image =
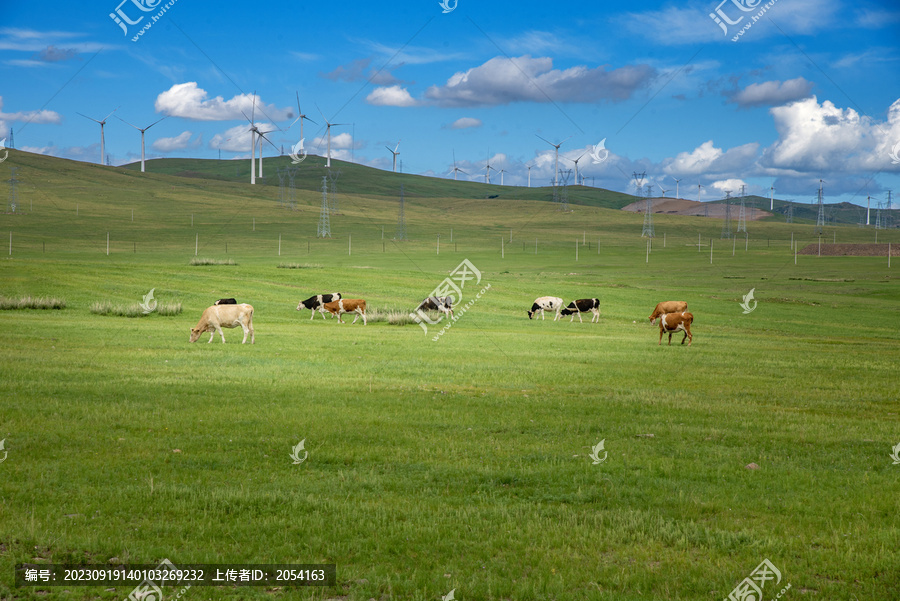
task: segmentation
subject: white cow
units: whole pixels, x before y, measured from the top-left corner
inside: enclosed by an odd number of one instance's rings
[[[223,327],[227,328],[242,327],[244,334],[242,344],[246,343],[248,332],[251,338],[251,345],[256,341],[252,321],[254,309],[251,305],[245,303],[232,305],[214,305],[205,309],[196,327],[191,329],[190,342],[196,342],[203,333],[207,332],[211,333],[208,343],[211,343],[217,331],[220,335],[223,343],[225,343],[224,335],[222,331]]]
[[[540,297],[535,300],[531,309],[527,312],[529,319],[533,318],[534,314],[540,311],[541,313],[542,321],[544,318],[544,311],[555,311],[555,316],[554,321],[560,319],[560,311],[563,305],[563,298],[548,296]]]

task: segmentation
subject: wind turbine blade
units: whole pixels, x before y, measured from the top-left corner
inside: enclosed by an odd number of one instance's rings
[[[318,106],[317,103],[315,106],[322,117],[327,126],[329,127],[334,124],[329,123],[329,121],[325,118],[324,114]]]
[[[584,157],[587,153],[587,151],[582,154],[582,155],[577,158],[579,159],[576,159],[576,161],[579,160]]]
[[[535,134],[537,137],[546,142],[552,146],[556,147],[558,146],[550,142],[544,138],[536,134]]]
[[[304,115],[301,115],[301,118],[311,122],[315,124],[319,124],[318,123]]]
[[[571,135],[570,136],[560,142],[559,145],[560,145],[569,139],[570,139],[574,136]]]
[[[117,118],[118,119],[123,122],[140,131],[142,131],[138,127],[116,116]]]
[[[261,132],[259,132],[258,135],[272,146],[278,151],[280,151],[280,149],[275,145]],[[270,132],[265,132],[268,133]]]
[[[400,140],[398,140],[398,142],[394,150],[395,154],[396,153],[398,148],[399,148]]]
[[[167,118],[169,116],[166,116],[162,118],[153,123],[145,128],[144,131],[148,130],[150,128],[156,124]]]
[[[254,91],[252,99],[251,124],[252,123],[254,123],[255,115],[255,106],[256,92]]]
[[[76,113],[95,122],[100,123],[100,121],[83,114],[79,112]]]
[[[120,106],[119,106],[107,115],[102,121],[103,123],[107,122],[105,121],[116,112]]]

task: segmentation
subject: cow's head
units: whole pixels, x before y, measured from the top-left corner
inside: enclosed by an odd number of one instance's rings
[[[198,340],[200,336],[203,332],[201,329],[197,328],[191,328],[191,333],[189,342],[192,343],[196,342]]]
[[[301,301],[298,305],[296,309],[299,311],[303,309],[307,309],[309,307],[306,307],[305,302],[306,301]]]

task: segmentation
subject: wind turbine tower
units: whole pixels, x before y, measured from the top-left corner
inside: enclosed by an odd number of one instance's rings
[[[142,129],[122,119],[117,116],[118,119],[138,130],[141,134],[141,172],[144,173],[145,171],[145,131],[149,130],[153,126],[168,117],[164,117],[157,121]]]
[[[558,144],[554,144],[536,134],[535,135],[555,148],[555,160],[554,175],[554,179],[553,183],[554,187],[558,185],[559,161],[559,149],[562,143],[572,137],[567,138]]]
[[[770,211],[774,211],[774,192],[775,188],[774,187],[774,183],[770,188]]]
[[[392,154],[393,172],[397,173],[396,172],[397,162],[397,157],[399,154],[399,150],[398,152],[400,140],[399,139],[395,149],[391,150],[390,147],[386,147]]]
[[[100,165],[104,164],[105,156],[105,146],[104,127],[108,118],[114,114],[119,107],[118,107],[101,120],[97,120],[87,116],[81,113],[76,113],[95,122],[100,124],[101,133],[100,146],[100,152],[101,158]]]
[[[677,179],[673,177],[673,179],[676,183],[676,192],[675,199],[680,198],[679,193],[679,183],[681,180],[682,179]]]
[[[347,125],[342,123],[332,123],[327,120],[321,110],[322,109],[318,109],[321,115],[326,124],[327,145],[326,162],[326,168],[331,168],[330,160],[331,162],[331,130],[332,126],[336,126]]]

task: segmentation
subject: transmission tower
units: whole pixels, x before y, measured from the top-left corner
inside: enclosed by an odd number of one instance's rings
[[[820,185],[817,194],[817,202],[818,206],[817,221],[815,231],[815,235],[822,235],[825,221],[825,215],[823,197],[823,180],[820,179]]]
[[[288,205],[291,210],[296,210],[295,185],[295,176],[300,167],[287,167],[287,173],[289,181],[289,186]]]
[[[883,217],[882,209],[885,203],[879,202],[877,205],[876,214],[875,229],[884,229],[885,225]]]
[[[317,238],[331,238],[330,217],[328,198],[328,192],[327,177],[323,176],[322,191],[322,205],[320,219],[317,228]]]
[[[8,148],[13,149],[15,148],[14,133],[13,129],[11,128],[10,127],[9,137],[9,141]]]
[[[652,205],[649,193],[646,200],[646,205],[644,213],[644,221],[643,223],[641,237],[646,236],[650,238],[655,237],[652,219]],[[646,175],[646,172],[636,173],[638,172],[633,172],[633,177],[637,193],[640,195],[643,189],[643,181]]]
[[[726,190],[725,207],[725,216],[722,229],[721,238],[726,239],[732,237],[731,214],[731,190]]]
[[[787,206],[785,207],[786,219],[786,223],[793,223],[793,201],[787,201]]]
[[[11,177],[9,180],[9,188],[8,211],[15,214],[17,207],[17,195],[16,184],[20,182],[17,178],[17,173],[18,167],[11,167]]]
[[[559,210],[563,212],[569,212],[568,193],[568,180],[572,173],[572,170],[560,170],[560,176],[562,179],[562,184],[561,189],[558,185],[559,191]]]
[[[336,191],[336,180],[340,177],[341,173],[340,170],[336,171],[328,170],[328,177],[331,182],[331,203],[330,207],[332,212],[335,214],[339,214],[338,197]]]
[[[738,222],[737,232],[747,232],[746,223],[745,193],[745,185],[741,185],[741,195],[739,215]]]
[[[276,168],[276,172],[279,180],[279,204],[280,208],[285,208],[286,204],[285,189],[285,179],[287,175],[287,168]]]
[[[400,188],[399,211],[396,231],[394,240],[407,240],[406,231],[404,207],[405,202],[404,199],[404,188],[402,183]]]

